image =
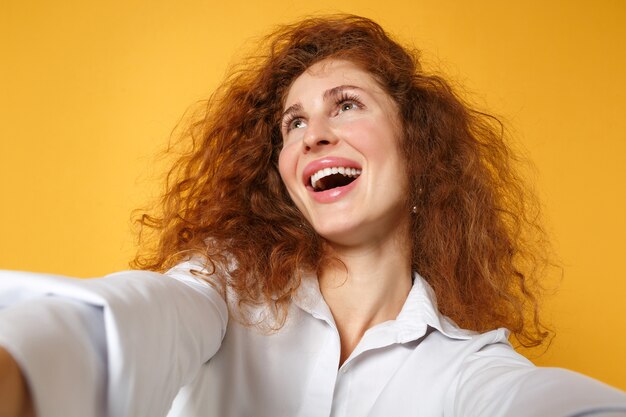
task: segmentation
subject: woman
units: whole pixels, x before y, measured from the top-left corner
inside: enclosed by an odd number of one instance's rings
[[[136,258],[136,266],[166,274],[135,271],[81,283],[46,276],[17,280],[14,273],[0,286],[10,307],[1,312],[0,342],[20,365],[29,382],[37,415],[151,415],[204,416],[431,415],[435,416],[622,415],[626,410],[625,394],[569,371],[535,368],[508,345],[508,328],[521,345],[538,346],[547,335],[539,319],[536,286],[539,266],[544,262],[531,232],[540,230],[527,209],[526,193],[510,167],[510,156],[496,120],[468,108],[441,78],[422,72],[415,57],[392,40],[372,21],[351,15],[307,20],[282,28],[268,38],[268,55],[250,60],[222,86],[210,103],[206,118],[191,127],[193,146],[174,166],[160,216],[143,216],[143,226],[158,233],[158,246]],[[55,350],[54,361],[65,377],[52,383],[45,365],[35,363],[42,350],[28,341],[41,320],[49,321],[54,333],[41,341]],[[78,342],[61,346],[59,334]],[[57,297],[36,297],[41,291]]]

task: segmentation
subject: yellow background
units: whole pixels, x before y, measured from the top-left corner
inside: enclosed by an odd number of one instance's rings
[[[412,43],[425,50],[425,58],[464,85],[475,101],[503,117],[536,166],[534,177],[545,208],[548,227],[564,265],[564,275],[558,293],[546,302],[547,313],[558,333],[549,351],[535,361],[543,365],[568,367],[626,389],[626,275],[623,268],[626,231],[626,137],[626,3],[622,1],[403,1],[240,1],[83,1],[1,0],[0,11],[0,268],[42,271],[81,276],[95,276],[126,268],[133,254],[134,240],[129,221],[131,210],[146,204],[158,189],[153,180],[160,172],[154,163],[156,153],[164,147],[173,128],[190,104],[208,96],[237,56],[274,25],[314,12],[349,12],[372,17],[403,41]]]

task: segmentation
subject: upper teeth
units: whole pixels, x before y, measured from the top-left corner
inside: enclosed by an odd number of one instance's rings
[[[361,170],[359,169],[344,167],[328,167],[320,170],[313,174],[310,179],[311,186],[315,189],[318,181],[323,178],[338,173],[345,176],[352,177],[356,177],[361,174]]]

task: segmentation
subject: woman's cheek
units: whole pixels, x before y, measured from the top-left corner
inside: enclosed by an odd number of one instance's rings
[[[279,155],[279,161],[278,167],[283,182],[287,187],[289,191],[290,186],[297,177],[297,156],[295,151],[295,147],[293,143],[285,143]]]

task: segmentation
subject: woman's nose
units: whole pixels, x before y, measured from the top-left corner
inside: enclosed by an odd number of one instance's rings
[[[325,146],[333,145],[337,143],[338,139],[336,135],[330,127],[327,120],[314,120],[310,119],[303,140],[304,151],[307,152],[315,151]]]

